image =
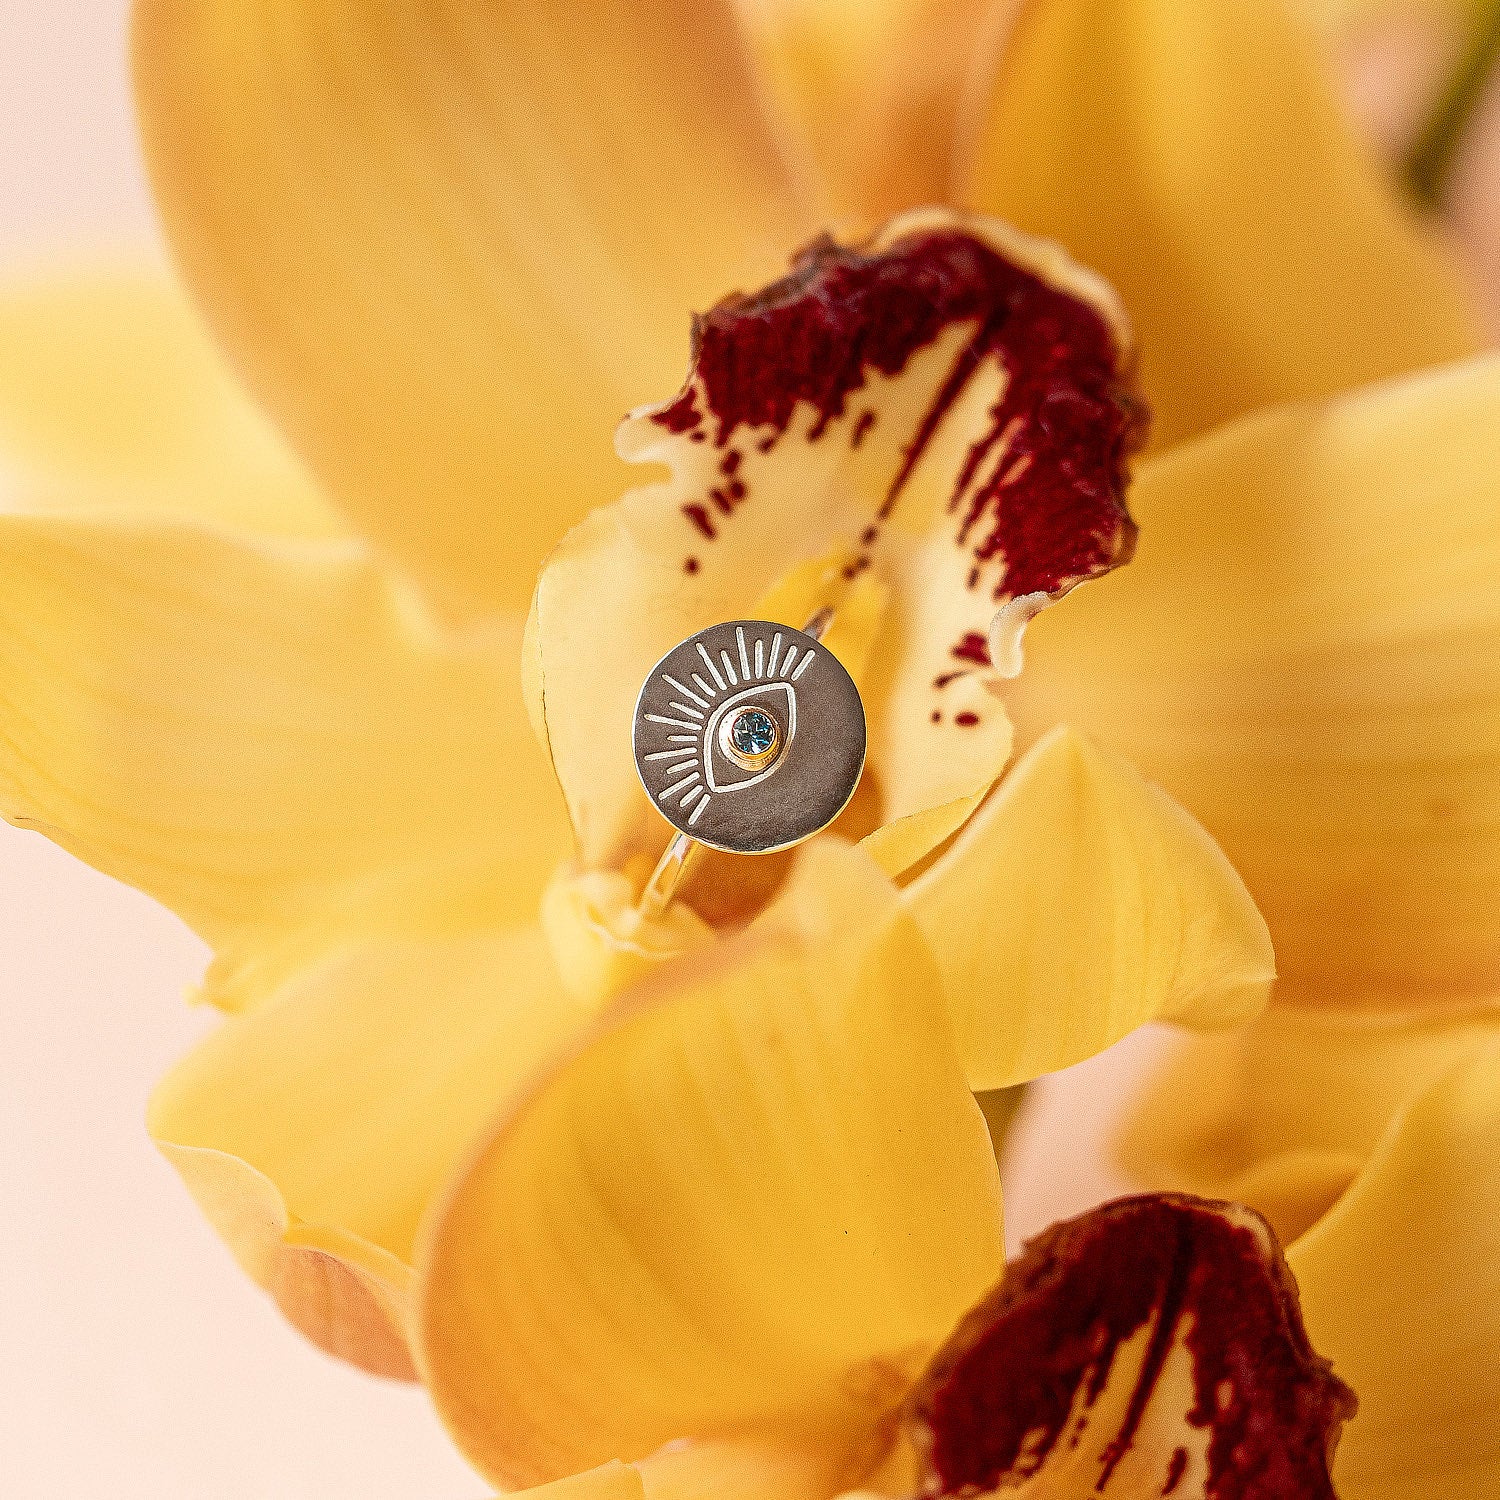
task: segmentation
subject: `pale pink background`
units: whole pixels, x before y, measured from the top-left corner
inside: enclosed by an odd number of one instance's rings
[[[214,1022],[179,999],[206,959],[202,945],[153,903],[76,864],[40,838],[0,824],[0,1491],[19,1500],[76,1500],[87,1494],[142,1500],[465,1500],[487,1492],[450,1449],[419,1390],[369,1379],[328,1359],[302,1341],[236,1268],[143,1134],[142,1109],[153,1080]],[[133,136],[125,66],[125,0],[0,0],[0,271],[97,252],[159,254]],[[1047,1087],[1029,1112],[1023,1150],[1007,1180],[1011,1240],[1109,1191],[1098,1145],[1110,1106],[1156,1046],[1147,1036]]]
[[[77,1500],[86,1495],[142,1500],[468,1500],[488,1492],[451,1449],[419,1389],[371,1380],[324,1357],[291,1331],[234,1264],[145,1137],[141,1114],[152,1080],[214,1022],[180,1000],[205,960],[203,945],[152,902],[80,866],[37,836],[0,824],[0,1409],[0,1493],[18,1500]],[[125,0],[0,0],[0,270],[97,251],[156,253],[150,206],[138,163],[126,80]]]

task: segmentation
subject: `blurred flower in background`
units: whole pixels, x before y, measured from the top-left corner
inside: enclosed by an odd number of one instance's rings
[[[1014,27],[1025,6],[1018,0],[740,0],[762,43],[769,77],[798,113],[845,210],[874,219],[938,195],[949,185],[948,164],[932,124],[953,122],[975,103],[972,37],[987,30],[992,36]],[[1489,329],[1500,328],[1500,77],[1494,65],[1500,26],[1492,0],[1293,0],[1278,7],[1298,14],[1317,38],[1352,120],[1393,176],[1446,224],[1484,302]],[[886,142],[872,171],[869,143]]]
[[[1355,116],[1394,172],[1401,174],[1417,199],[1444,218],[1470,273],[1483,295],[1490,332],[1500,328],[1500,68],[1500,11],[1488,0],[1332,0],[1309,8],[1324,33]]]

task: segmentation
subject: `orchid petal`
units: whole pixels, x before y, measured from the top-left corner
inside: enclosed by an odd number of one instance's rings
[[[1429,239],[1355,136],[1334,98],[1331,70],[1283,7],[1258,0],[1039,0],[1023,9],[996,65],[995,88],[976,135],[966,202],[1058,240],[1113,281],[1136,322],[1143,354],[1141,372],[1159,444],[1170,444],[1265,404],[1332,394],[1350,386],[1469,355],[1482,346],[1479,324],[1452,263]]]
[[[662,970],[498,1127],[437,1214],[420,1264],[421,1360],[440,1412],[469,1458],[499,1484],[535,1482],[609,1461],[639,1459],[672,1440],[758,1433],[798,1449],[808,1442],[850,1472],[825,1492],[844,1488],[904,1389],[914,1352],[931,1348],[1000,1271],[998,1181],[983,1119],[963,1084],[939,987],[921,939],[896,913],[894,891],[865,856],[831,840],[808,847],[781,898],[748,932]]]
[[[0,292],[0,503],[37,509],[112,508],[183,514],[257,532],[324,537],[340,531],[339,522],[278,436],[242,394],[181,294],[159,270],[96,267],[11,281]]]
[[[990,1090],[1019,1083],[1090,1056],[1150,1019],[1208,1028],[1240,1024],[1261,1009],[1275,972],[1265,924],[1228,861],[1198,825],[1159,789],[1144,782],[1127,764],[1061,725],[1028,751],[946,852],[904,892],[904,902],[928,937],[942,973],[971,1087]]]
[[[1500,1477],[1500,1390],[1490,1352],[1497,1335],[1494,1226],[1500,1181],[1495,1165],[1500,1137],[1500,1015],[1493,1007],[1443,1015],[1418,1011],[1406,1016],[1305,1013],[1276,1007],[1240,1036],[1185,1044],[1143,1096],[1124,1133],[1121,1156],[1133,1176],[1152,1185],[1223,1184],[1278,1214],[1293,1242],[1287,1255],[1300,1283],[1309,1331],[1360,1393],[1361,1408],[1340,1449],[1334,1472],[1342,1500],[1423,1500],[1488,1492]]]
[[[1332,1448],[1355,1405],[1352,1395],[1307,1342],[1292,1278],[1268,1226],[1241,1206],[1160,1195],[1120,1200],[1052,1228],[1030,1244],[994,1293],[968,1315],[917,1387],[907,1416],[914,1445],[925,1460],[924,1496],[971,1495],[1020,1489],[1039,1500],[1097,1494],[1116,1500],[1216,1500],[1334,1500],[1328,1465]]]
[[[224,1152],[158,1140],[163,1155],[176,1168],[206,1218],[218,1230],[246,1274],[271,1293],[287,1320],[320,1348],[369,1372],[393,1379],[416,1380],[405,1329],[411,1276],[409,1267],[373,1243],[331,1226],[295,1222],[277,1185],[240,1157]]]
[[[616,1460],[578,1474],[519,1492],[532,1500],[827,1500],[838,1483],[837,1473],[847,1464],[839,1455],[793,1446],[785,1442],[741,1438],[717,1442],[676,1442],[629,1466]]]
[[[741,0],[768,84],[841,217],[869,226],[917,204],[944,202],[949,198],[954,140],[971,62],[988,0]]]
[[[1287,1243],[1296,1239],[1336,1202],[1358,1175],[1360,1160],[1354,1153],[1333,1150],[1288,1152],[1262,1160],[1232,1179],[1226,1190],[1233,1200],[1254,1207]]]
[[[258,542],[194,524],[118,517],[11,516],[0,516],[0,812],[172,907],[214,946],[230,968],[287,943],[303,957],[345,916],[373,931],[408,908],[462,902],[528,921],[563,843],[555,795],[520,710],[517,625],[501,620],[461,637],[440,633],[354,542]]]
[[[562,994],[539,931],[462,931],[440,939],[372,941],[343,948],[291,981],[249,1013],[229,1019],[169,1074],[152,1098],[150,1132],[249,1274],[271,1291],[290,1319],[324,1348],[380,1373],[412,1375],[406,1350],[412,1246],[419,1220],[492,1113],[584,1026],[589,1012]]]
[[[639,884],[621,871],[592,871],[575,874],[564,868],[547,890],[542,900],[541,919],[564,985],[578,997],[602,1000],[626,988],[661,964],[714,940],[712,928],[684,901],[674,901],[661,914],[649,915],[639,910]]]
[[[635,1466],[613,1461],[590,1470],[526,1490],[524,1494],[531,1500],[648,1500],[639,1472]]]
[[[1257,415],[1146,463],[1131,493],[1148,539],[1133,566],[1036,621],[1028,640],[1027,670],[1009,699],[1025,741],[1064,718],[1104,740],[1179,799],[1224,847],[1266,916],[1277,950],[1282,995],[1300,1004],[1407,1007],[1487,1001],[1500,989],[1500,451],[1500,359],[1486,358],[1316,404]]]
[[[1138,420],[1124,371],[1129,337],[1110,291],[1055,250],[997,225],[931,211],[894,222],[860,252],[820,243],[801,256],[791,276],[752,297],[731,297],[701,321],[693,372],[676,401],[636,414],[620,432],[621,452],[669,468],[670,476],[597,513],[563,540],[540,577],[530,638],[532,696],[588,868],[659,854],[662,828],[637,780],[630,733],[637,694],[653,664],[680,640],[715,622],[749,617],[768,595],[782,608],[831,556],[841,561],[819,603],[838,607],[872,576],[881,592],[856,598],[850,613],[869,613],[874,646],[856,631],[870,741],[868,772],[882,824],[982,795],[1005,765],[1011,739],[990,642],[1009,647],[1036,606],[1128,558],[1134,531],[1121,499]]]
[[[635,1464],[644,1486],[645,1500],[826,1500],[843,1486],[851,1469],[850,1453],[826,1441],[800,1440],[783,1431],[765,1435],[741,1435],[713,1441],[674,1442]]]
[[[931,854],[964,825],[983,801],[989,789],[985,787],[970,794],[938,806],[909,814],[877,829],[861,840],[861,844],[893,879],[913,871]]]
[[[248,382],[354,522],[453,604],[524,604],[542,557],[570,523],[618,492],[620,475],[608,446],[615,420],[635,401],[671,389],[683,362],[689,309],[760,274],[804,233],[724,0],[500,0],[496,3],[324,0],[136,0],[136,71],[147,155],[169,236],[189,282]]]
[[[1360,1414],[1349,1426],[1334,1467],[1340,1500],[1437,1500],[1491,1494],[1500,1489],[1500,1370],[1493,1353],[1500,1336],[1500,1044],[1492,1037],[1451,1068],[1396,1118],[1349,1192],[1287,1254],[1302,1291],[1309,1333],[1360,1393]]]
[[[1418,1010],[1407,1016],[1301,1009],[1277,1004],[1241,1031],[1225,1037],[1181,1038],[1130,1115],[1117,1147],[1123,1166],[1142,1185],[1235,1198],[1265,1215],[1288,1244],[1325,1213],[1353,1181],[1396,1116],[1486,1038],[1500,1034],[1500,1013],[1489,1007],[1452,1013]]]

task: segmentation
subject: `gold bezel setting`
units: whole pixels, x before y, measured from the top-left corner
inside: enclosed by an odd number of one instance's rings
[[[755,771],[763,770],[776,760],[782,751],[784,740],[782,729],[774,714],[760,704],[750,703],[739,707],[733,715],[724,717],[719,732],[720,746],[726,756],[745,769]],[[763,750],[753,751],[743,749],[736,741],[735,735],[741,725],[757,719],[763,721],[770,731],[770,742]]]

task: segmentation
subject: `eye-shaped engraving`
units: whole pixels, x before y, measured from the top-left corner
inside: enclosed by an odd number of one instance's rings
[[[791,682],[776,682],[743,688],[716,708],[707,723],[703,751],[705,781],[710,792],[742,791],[763,781],[781,768],[796,733],[798,693]]]
[[[692,809],[686,821],[691,828],[706,811],[712,793],[742,791],[768,778],[782,762],[796,734],[796,679],[802,676],[818,653],[787,641],[788,631],[773,631],[768,644],[760,634],[748,639],[743,625],[735,626],[735,652],[720,647],[716,654],[700,639],[694,645],[708,678],[696,670],[685,674],[693,687],[667,672],[659,673],[659,683],[677,695],[668,700],[671,714],[688,716],[690,721],[647,711],[645,721],[682,731],[666,737],[682,749],[647,753],[646,762],[661,759],[662,785],[656,796],[662,801],[681,793],[678,805]],[[720,737],[741,727],[750,717],[739,709],[759,708],[776,730],[775,754],[760,765],[745,763],[759,756],[736,754]],[[775,702],[780,714],[766,706]]]
[[[836,658],[811,637],[789,628],[755,620],[710,627],[669,652],[654,669],[640,692],[635,723],[636,763],[645,788],[672,825],[711,845],[740,852],[764,852],[800,841],[816,829],[812,819],[836,815],[853,791],[863,765],[865,724],[856,688]],[[808,741],[808,726],[817,727],[821,746]]]

